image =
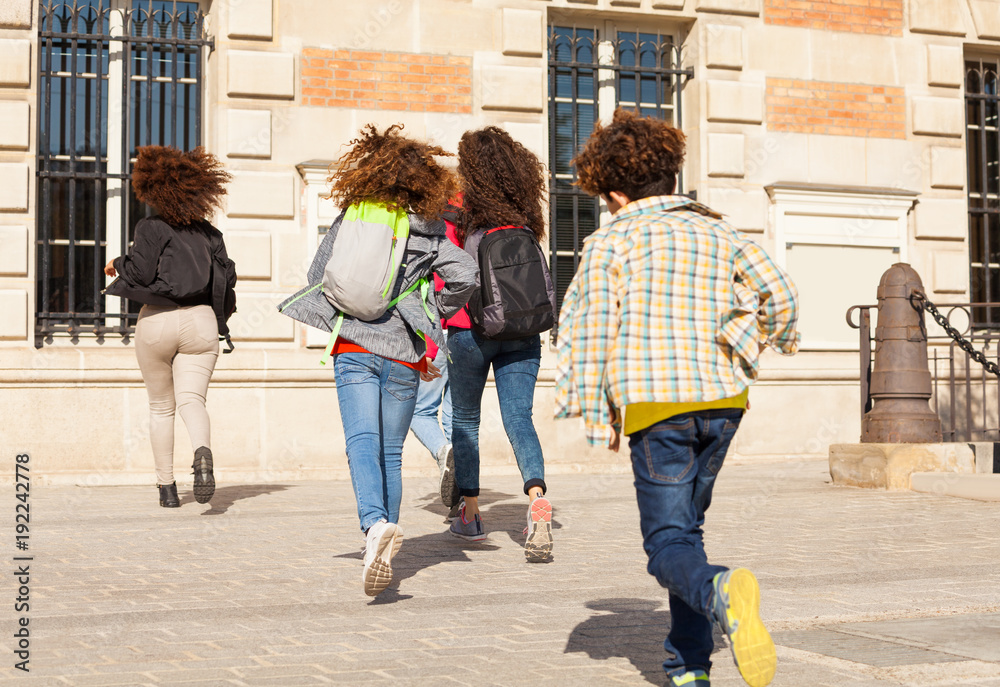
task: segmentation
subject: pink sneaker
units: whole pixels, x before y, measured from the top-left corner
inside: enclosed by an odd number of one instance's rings
[[[551,524],[552,506],[549,500],[543,497],[539,497],[530,503],[527,516],[527,525],[525,529],[526,539],[524,547],[525,556],[528,562],[545,562],[550,558],[553,544],[552,539]]]

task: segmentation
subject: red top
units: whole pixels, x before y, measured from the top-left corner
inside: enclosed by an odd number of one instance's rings
[[[356,344],[340,337],[338,337],[331,351],[331,356],[335,356],[340,353],[350,353],[354,352],[361,353],[371,353],[371,352]],[[427,357],[422,357],[419,363],[413,363],[399,360],[391,359],[392,360],[417,371],[427,373]],[[428,341],[429,346],[433,342]]]
[[[471,329],[471,322],[464,306],[457,313],[447,320],[442,319],[442,327],[446,329],[451,328]],[[452,243],[461,248],[462,244],[457,235],[457,225],[445,218],[447,232],[447,236]],[[426,356],[432,359],[437,355],[438,347],[428,338]],[[444,282],[435,272],[434,277],[435,291],[440,292],[444,286]],[[459,206],[461,205],[461,196],[452,201],[452,203]]]

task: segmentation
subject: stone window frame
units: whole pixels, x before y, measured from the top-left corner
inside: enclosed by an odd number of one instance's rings
[[[668,38],[672,57],[669,68],[678,72],[675,77],[680,85],[672,89],[670,103],[656,101],[657,110],[669,110],[673,116],[671,122],[682,128],[685,106],[682,95],[683,85],[694,76],[694,68],[684,66],[680,51],[686,34],[683,25],[668,19],[651,23],[625,18],[610,18],[570,12],[554,12],[549,15],[546,29],[547,43],[547,79],[546,120],[548,128],[548,166],[550,170],[550,211],[549,224],[550,262],[556,283],[559,302],[571,276],[576,270],[584,236],[580,232],[580,214],[592,216],[592,227],[585,227],[586,235],[611,219],[606,204],[601,199],[590,199],[581,193],[555,194],[557,177],[565,181],[576,176],[558,173],[557,133],[553,130],[556,113],[553,109],[555,104],[575,102],[594,109],[593,119],[608,123],[620,101],[617,71],[598,69],[594,77],[593,98],[578,98],[575,87],[569,99],[560,95],[552,81],[555,74],[567,70],[552,58],[553,41],[552,32],[554,28],[574,31],[593,31],[596,53],[591,49],[591,63],[612,64],[619,52],[613,44],[622,40],[622,32]],[[571,248],[560,239],[560,200],[573,200],[573,221]],[[683,168],[678,178],[678,192],[684,192],[684,173]],[[589,132],[577,136],[574,146],[578,148]],[[635,74],[626,67],[622,71]]]
[[[45,20],[73,0],[42,0],[37,34],[37,125],[39,134],[36,155],[37,239],[35,253],[35,348],[67,341],[74,345],[101,345],[107,336],[120,336],[127,344],[134,329],[139,306],[114,298],[107,299],[98,291],[106,281],[102,269],[107,259],[124,253],[139,215],[149,215],[152,210],[134,201],[124,154],[126,128],[114,123],[133,119],[133,101],[149,111],[138,129],[160,130],[162,140],[151,139],[141,144],[179,144],[186,148],[205,144],[207,125],[208,48],[214,47],[214,40],[207,35],[209,0],[91,0],[78,4],[74,31]],[[152,115],[155,100],[147,94],[168,94],[175,103],[177,87],[197,86],[185,93],[196,114],[192,123],[185,112]],[[148,22],[150,13],[168,13],[170,30],[163,32],[161,23],[133,34],[136,20]],[[63,236],[59,236],[53,204],[56,192],[68,208]],[[101,120],[83,133],[84,155],[79,154],[81,131],[67,123],[80,117],[82,104],[84,121]],[[50,152],[54,134],[64,143],[72,137],[71,154]],[[177,28],[176,17],[185,15],[196,29],[185,36]],[[163,139],[169,116],[171,132],[188,131],[184,138]],[[86,226],[67,220],[84,214],[92,220]],[[85,282],[72,284],[82,268],[89,273]],[[65,259],[57,262],[52,256],[64,245]],[[68,292],[61,302],[52,292],[63,287]],[[132,56],[127,67],[122,56],[127,45]],[[53,182],[66,185],[65,192],[52,191]],[[94,190],[76,199],[80,189],[92,185]],[[84,83],[90,85],[81,101],[77,93]],[[61,95],[53,106],[51,92],[61,88]],[[56,267],[63,268],[61,277],[52,277]],[[51,121],[67,122],[57,127],[50,126]],[[195,60],[185,58],[192,47]],[[133,86],[125,88],[126,73]],[[67,171],[58,167],[68,161]],[[88,231],[79,239],[77,231]],[[83,31],[84,38],[73,37]]]
[[[969,255],[969,293],[971,302],[1000,302],[1000,260],[987,257],[1000,254],[1000,54],[967,54],[964,59],[965,74],[964,87],[966,159],[967,163],[967,199]],[[1000,330],[1000,308],[978,308],[972,308],[972,328]],[[988,92],[986,75],[992,67],[992,93]],[[976,72],[981,75],[977,82]]]

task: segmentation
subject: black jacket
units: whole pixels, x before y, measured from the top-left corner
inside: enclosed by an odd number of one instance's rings
[[[227,323],[236,308],[235,287],[237,276],[234,263],[228,256],[222,234],[208,222],[202,222],[195,226],[174,228],[157,215],[141,220],[136,226],[133,244],[127,255],[115,259],[113,265],[119,277],[104,290],[105,294],[126,298],[143,304],[169,306],[211,305],[216,316],[220,337],[228,342],[230,352],[233,348]]]
[[[156,305],[211,305],[211,285],[213,262],[213,248],[219,247],[223,259],[228,260],[221,232],[206,222],[198,226],[174,228],[157,215],[140,221],[135,228],[133,244],[127,254],[115,259],[113,264],[120,278],[106,289],[106,294],[122,296],[141,303]],[[235,282],[235,268],[227,280],[231,287]]]

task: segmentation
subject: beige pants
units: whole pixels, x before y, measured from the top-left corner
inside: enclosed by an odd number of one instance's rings
[[[174,482],[173,467],[174,421],[175,410],[180,412],[192,444],[192,452],[201,446],[210,447],[210,421],[205,405],[207,390],[219,353],[217,321],[211,306],[168,307],[144,305],[139,314],[135,338],[136,356],[148,394],[150,410],[150,438],[154,457],[157,482],[162,485]]]

